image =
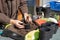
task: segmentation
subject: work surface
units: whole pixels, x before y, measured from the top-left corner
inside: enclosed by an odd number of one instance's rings
[[[60,29],[59,27],[56,33],[57,34],[54,34],[50,40],[60,40]],[[0,35],[0,40],[13,40],[13,39],[6,37],[8,38],[4,37],[1,37]]]

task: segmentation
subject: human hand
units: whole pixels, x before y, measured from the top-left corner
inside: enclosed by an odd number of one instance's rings
[[[32,19],[29,14],[25,13],[24,14],[25,21],[30,22],[32,22]]]
[[[12,19],[11,18],[10,23],[14,25],[18,28],[24,28],[24,25],[21,25],[24,23],[18,20],[14,20]]]

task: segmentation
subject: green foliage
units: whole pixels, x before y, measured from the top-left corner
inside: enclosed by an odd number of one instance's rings
[[[59,15],[56,15],[54,16],[56,20],[59,20]]]

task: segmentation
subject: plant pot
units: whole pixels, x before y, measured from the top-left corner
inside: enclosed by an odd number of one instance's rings
[[[58,27],[58,25],[57,24],[53,24],[51,25],[52,29],[53,31],[54,29],[54,34],[56,34]]]
[[[40,40],[49,40],[52,36],[52,30],[49,28],[42,27],[41,29],[40,27]]]
[[[24,40],[24,37],[15,33],[16,32],[13,32],[7,29],[5,29],[1,35],[1,36],[8,37],[9,37],[15,40]]]
[[[46,23],[42,25],[42,27],[46,27],[51,29],[53,32],[53,34],[55,34],[58,28],[58,24],[51,22],[46,22]]]

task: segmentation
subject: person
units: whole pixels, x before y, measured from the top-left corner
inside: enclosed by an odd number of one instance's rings
[[[17,13],[18,7],[19,7],[24,15],[25,21],[27,19],[27,15],[29,17],[29,21],[33,21],[32,20],[28,13],[27,0],[0,0],[0,23],[3,24],[12,24],[12,27],[15,25],[17,28],[24,28],[24,25],[19,24],[22,23],[24,23],[19,20],[17,20]],[[15,31],[13,32],[18,32],[14,30],[16,29],[11,30],[13,29],[11,27],[10,30]]]
[[[22,28],[23,28],[23,25],[18,24],[22,22],[16,19],[17,12],[16,14],[17,9],[18,11],[18,6],[20,6],[20,10],[21,9],[24,15],[25,19],[27,18],[28,15],[29,17],[28,12],[27,4],[26,1],[28,0],[0,0],[0,23],[8,23],[15,24],[17,26],[15,27]],[[29,19],[31,18],[30,16]],[[21,4],[22,5],[20,5],[20,4]],[[30,21],[31,21],[31,20],[30,19]]]

